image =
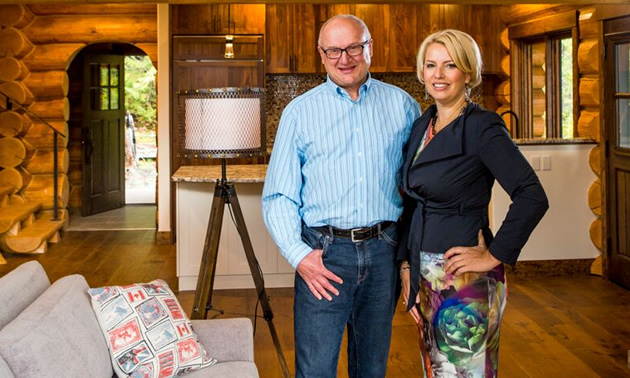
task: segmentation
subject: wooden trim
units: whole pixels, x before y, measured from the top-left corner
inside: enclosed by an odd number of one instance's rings
[[[508,28],[509,38],[512,39],[518,39],[531,37],[556,32],[565,31],[577,27],[578,17],[577,11],[570,11],[564,13],[535,20],[514,25]]]
[[[595,14],[596,20],[600,21],[608,19],[618,18],[630,14],[630,5],[613,5],[608,4],[604,5],[595,5]]]
[[[155,4],[165,3],[172,4],[225,4],[226,0],[159,0],[146,2],[146,0],[0,0],[0,5],[7,4],[106,4],[125,3],[129,4],[140,3],[146,4],[150,3]],[[483,5],[510,5],[523,4],[523,0],[476,0],[474,4]],[[303,2],[296,0],[240,0],[239,4],[256,4],[267,3],[272,4],[277,3],[300,4]],[[594,0],[554,0],[553,4],[586,5],[592,5]],[[435,4],[435,0],[400,0],[396,3]],[[454,4],[459,5],[470,4],[470,2],[465,0],[442,0],[440,4]],[[627,4],[627,0],[604,0],[608,4]],[[529,0],[528,4],[548,4],[550,0]],[[327,4],[335,4],[339,1],[331,0],[320,0],[316,3]],[[366,0],[351,0],[344,3],[352,3],[363,4]],[[385,3],[382,1],[373,1],[370,3]]]
[[[174,234],[170,231],[160,231],[156,232],[156,241],[158,245],[169,245],[174,244],[173,235]]]

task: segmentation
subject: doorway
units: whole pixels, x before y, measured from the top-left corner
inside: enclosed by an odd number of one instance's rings
[[[68,70],[70,85],[68,96],[71,107],[71,115],[68,122],[71,136],[68,148],[71,152],[70,177],[71,189],[74,193],[74,201],[70,201],[70,229],[73,230],[73,218],[84,218],[101,214],[102,218],[126,216],[134,212],[115,210],[124,208],[128,204],[149,206],[148,211],[155,214],[156,178],[155,151],[157,151],[155,133],[156,129],[155,114],[155,69],[144,52],[133,45],[120,43],[100,43],[85,47],[73,60]],[[155,218],[143,227],[155,228]],[[139,186],[144,192],[142,196],[134,195]],[[149,82],[136,82],[144,80],[150,75]],[[131,200],[127,198],[128,191],[132,195]],[[138,74],[144,70],[143,75]]]
[[[611,281],[630,290],[630,17],[626,17],[604,22],[605,49],[604,76],[604,103],[606,150],[607,228],[607,262],[608,274]]]

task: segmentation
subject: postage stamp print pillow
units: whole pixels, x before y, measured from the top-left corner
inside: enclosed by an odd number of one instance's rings
[[[148,283],[142,283],[123,286],[111,286],[89,289],[93,307],[109,348],[114,370],[119,377],[165,378],[206,367],[217,363],[216,359],[210,357],[192,329],[191,323],[167,283],[162,280],[155,280]]]

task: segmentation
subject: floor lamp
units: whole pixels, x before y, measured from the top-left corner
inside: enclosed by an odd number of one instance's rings
[[[261,270],[253,249],[234,186],[227,181],[226,174],[226,158],[252,157],[266,154],[264,106],[264,88],[212,88],[177,92],[178,99],[179,143],[180,156],[201,159],[221,159],[222,177],[216,183],[204,246],[191,317],[193,319],[205,319],[212,308],[211,302],[217,261],[219,243],[225,205],[231,206],[236,224],[263,311],[263,315],[268,324],[275,348],[279,358],[284,377],[290,376],[273,321],[273,314],[265,288]]]

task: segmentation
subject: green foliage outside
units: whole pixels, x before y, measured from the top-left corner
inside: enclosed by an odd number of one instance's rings
[[[157,123],[156,110],[156,70],[148,56],[125,56],[125,107],[131,113],[134,118],[136,128],[140,129],[144,128],[155,131]]]
[[[568,38],[560,40],[561,48],[560,60],[561,68],[561,92],[561,107],[562,127],[561,134],[562,138],[573,138],[573,87],[573,63],[572,42],[572,38]]]

